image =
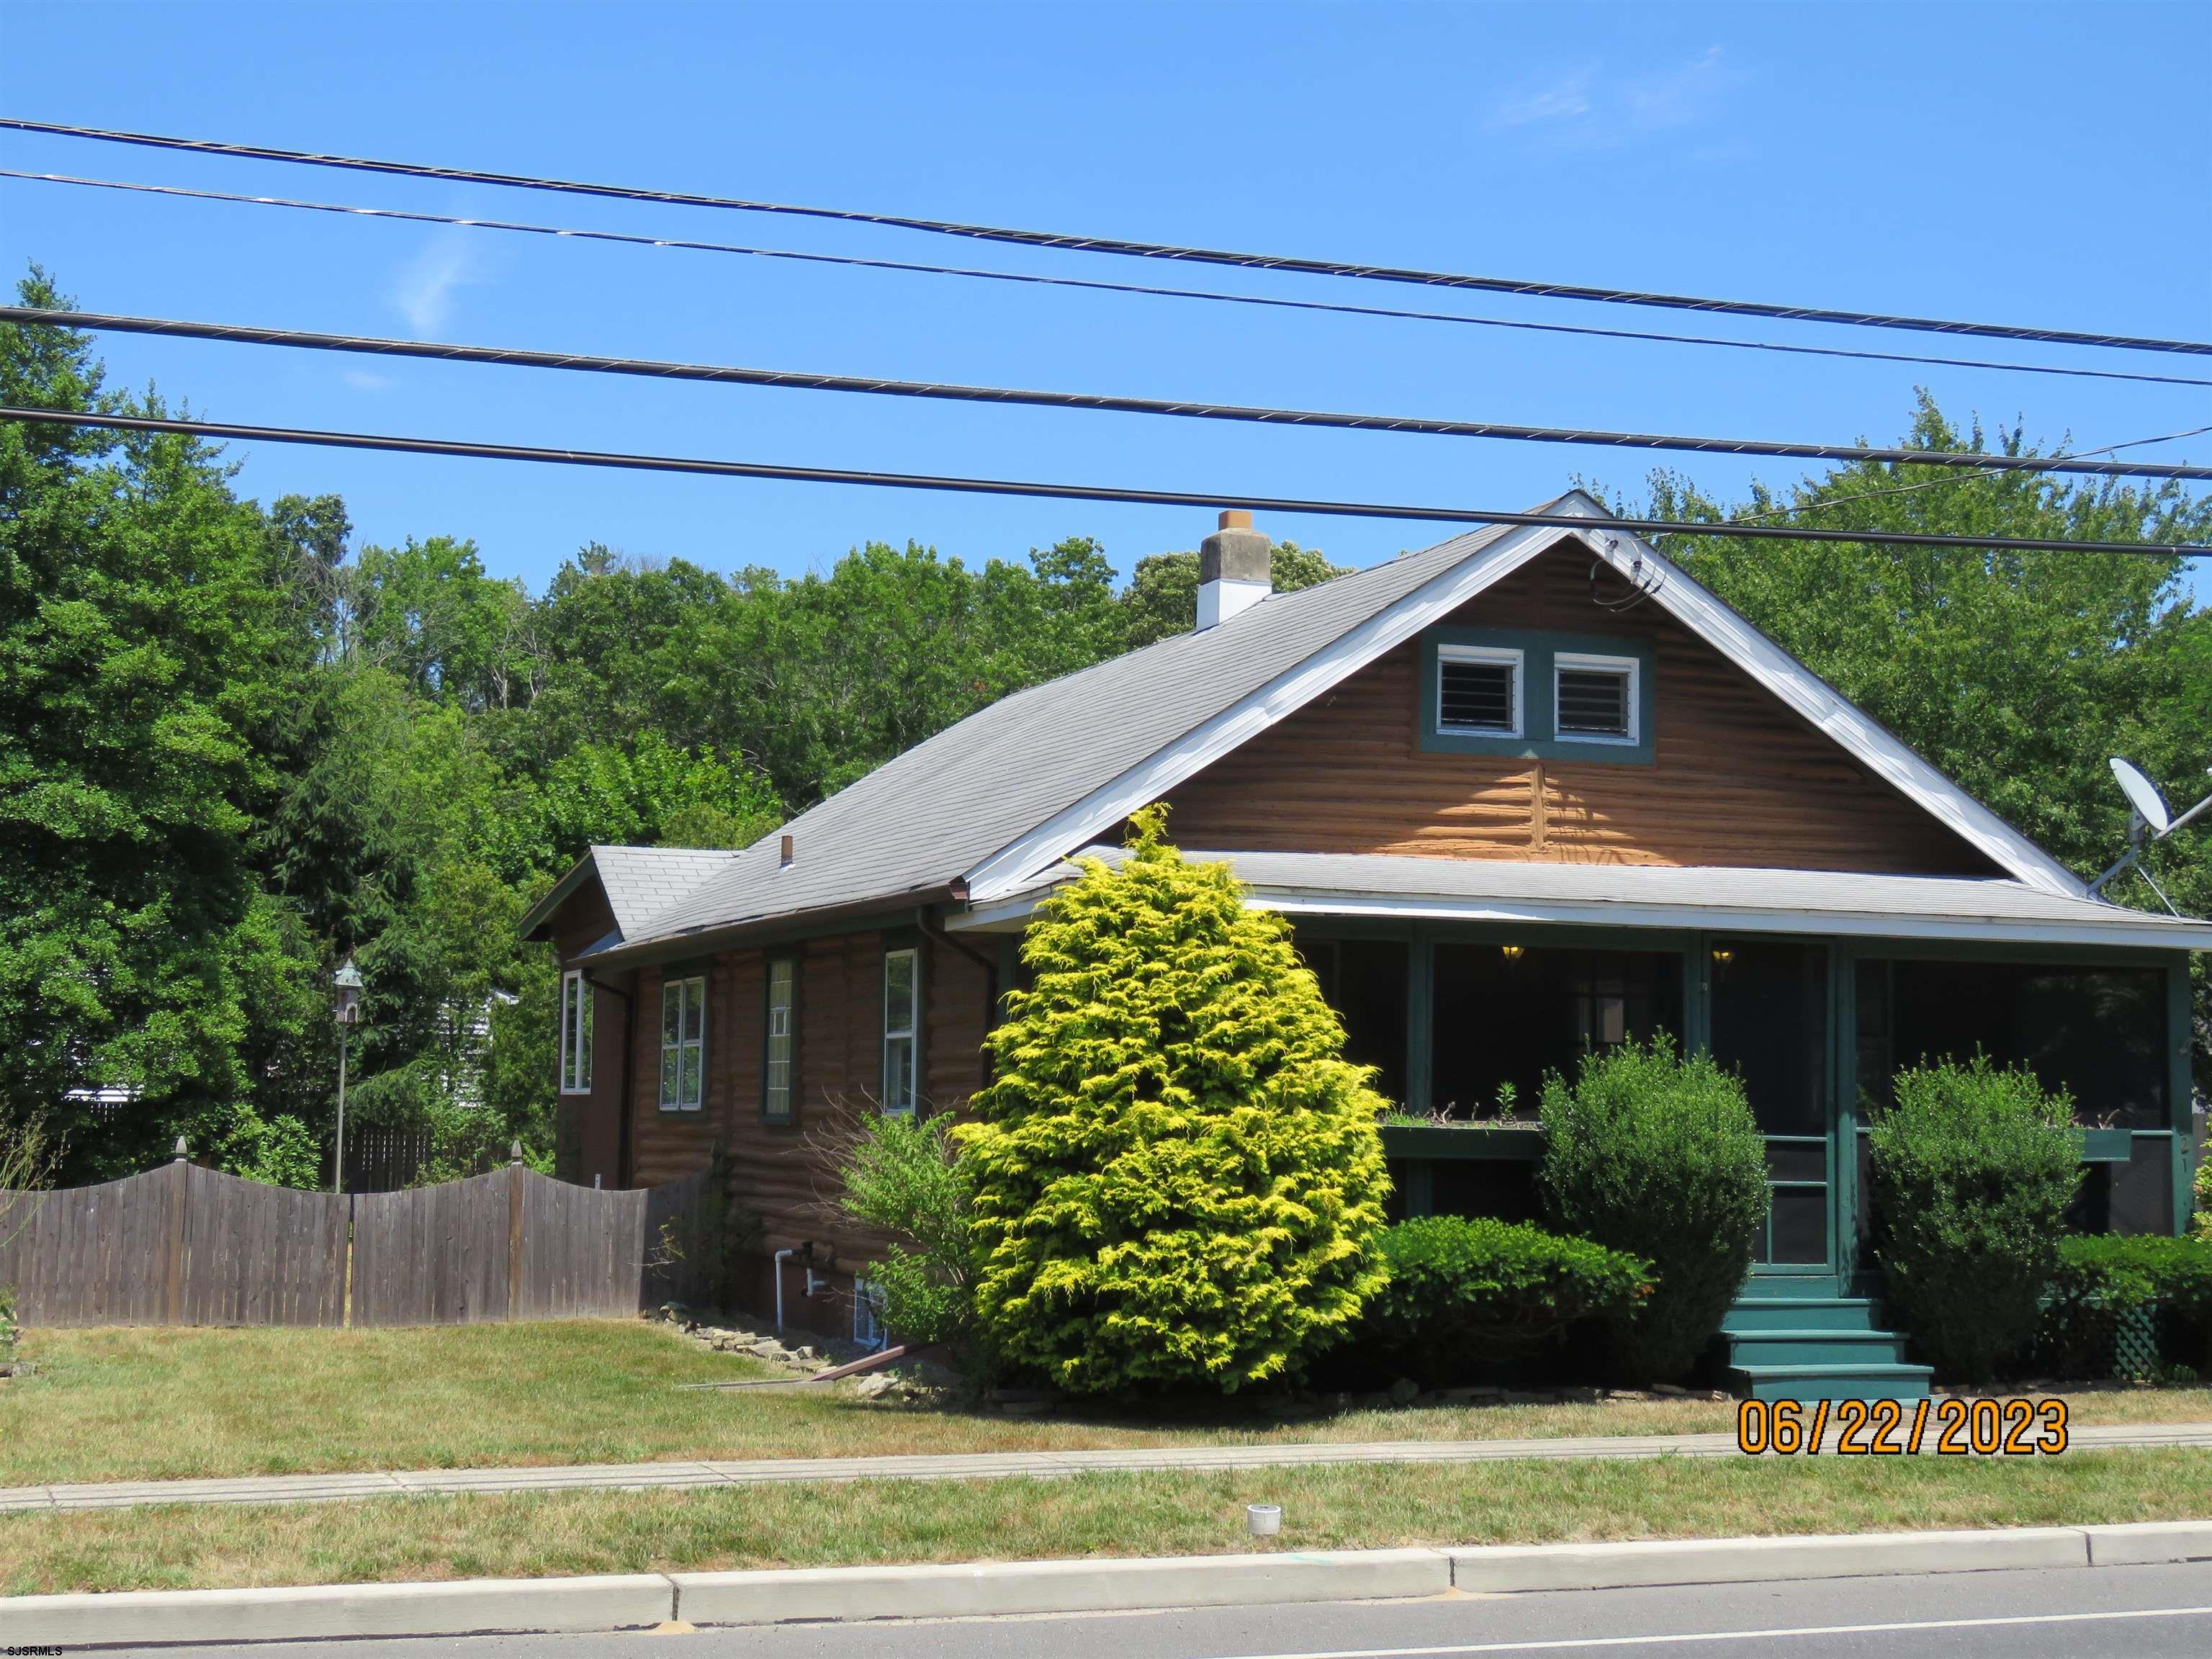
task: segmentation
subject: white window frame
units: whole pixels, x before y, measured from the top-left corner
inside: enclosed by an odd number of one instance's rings
[[[592,1091],[592,1029],[596,990],[582,969],[568,969],[562,975],[562,998],[559,1021],[560,1077],[558,1091],[563,1095],[584,1095]]]
[[[661,989],[659,1109],[664,1112],[686,1113],[702,1111],[706,1095],[706,979],[702,975],[664,980]],[[687,1054],[696,1055],[691,1072],[696,1085],[696,1097],[684,1098],[684,1059]],[[672,995],[678,1002],[675,1039],[670,1037],[670,1002]]]
[[[1526,727],[1526,653],[1518,648],[1438,642],[1436,646],[1435,735],[1445,737],[1521,738]],[[1481,727],[1447,723],[1444,717],[1443,681],[1445,665],[1455,662],[1508,666],[1510,671],[1510,723],[1508,728]]]
[[[1553,657],[1553,737],[1558,742],[1632,747],[1640,744],[1640,659],[1632,657],[1559,652]],[[1626,733],[1599,733],[1566,731],[1559,718],[1559,681],[1562,671],[1619,673],[1625,680]]]
[[[882,1110],[888,1115],[911,1115],[915,1112],[919,1096],[919,1066],[921,1006],[921,954],[917,947],[906,946],[885,951],[882,958]],[[909,962],[908,1018],[903,1026],[894,1024],[892,1009],[892,963],[902,957]],[[894,1065],[898,1044],[903,1044],[903,1091],[896,1086],[900,1079],[894,1075]]]
[[[851,1339],[855,1345],[871,1352],[882,1350],[888,1342],[889,1334],[883,1322],[883,1297],[878,1287],[866,1277],[855,1277],[853,1289],[853,1314]]]

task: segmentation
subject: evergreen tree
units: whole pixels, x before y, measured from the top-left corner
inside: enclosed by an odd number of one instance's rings
[[[981,1319],[1002,1357],[1078,1392],[1201,1387],[1229,1391],[1295,1375],[1310,1355],[1341,1335],[1383,1278],[1372,1247],[1388,1189],[1370,1070],[1342,1060],[1343,1031],[1276,914],[1249,910],[1226,866],[1192,866],[1164,841],[1164,806],[1136,814],[1127,857],[1118,868],[1090,860],[1080,878],[1039,908],[1023,946],[1035,987],[1009,994],[1010,1017],[988,1039],[996,1076],[975,1100],[981,1121],[956,1130],[972,1172]]]

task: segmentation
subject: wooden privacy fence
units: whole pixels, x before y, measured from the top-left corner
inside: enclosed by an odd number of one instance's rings
[[[466,1180],[400,1192],[343,1195],[271,1187],[198,1167],[180,1158],[158,1170],[93,1187],[0,1195],[0,1287],[13,1286],[24,1322],[44,1326],[168,1325],[399,1326],[633,1314],[663,1299],[690,1299],[693,1275],[659,1249],[664,1224],[696,1214],[706,1177],[699,1174],[657,1188],[606,1192],[556,1182],[518,1164]]]

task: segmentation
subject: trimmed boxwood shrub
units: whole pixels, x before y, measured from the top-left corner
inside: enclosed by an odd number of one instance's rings
[[[2045,1295],[2035,1346],[2036,1363],[2071,1378],[2149,1374],[2160,1364],[2204,1371],[2212,1328],[2212,1242],[2193,1237],[2076,1236],[2060,1240],[2054,1270]],[[2156,1351],[2144,1352],[2141,1338],[2150,1334]]]
[[[1617,1311],[1607,1320],[1613,1364],[1622,1382],[1670,1381],[1688,1372],[1711,1342],[1747,1273],[1767,1205],[1765,1149],[1740,1081],[1705,1054],[1681,1057],[1663,1034],[1647,1044],[1626,1043],[1586,1054],[1572,1086],[1555,1073],[1546,1079],[1540,1110],[1547,1141],[1540,1180],[1547,1219],[1554,1228],[1650,1261],[1656,1286],[1638,1312]]]
[[[1649,1262],[1588,1240],[1559,1237],[1528,1224],[1510,1224],[1495,1218],[1441,1216],[1412,1219],[1386,1230],[1378,1243],[1389,1281],[1369,1299],[1351,1347],[1433,1387],[1493,1375],[1563,1334],[1569,1326],[1589,1317],[1630,1316],[1651,1290]]]
[[[1965,1066],[1950,1060],[1901,1072],[1893,1079],[1893,1104],[1873,1115],[1869,1134],[1875,1247],[1892,1306],[1937,1371],[1960,1381],[1982,1384],[2022,1350],[2037,1328],[2039,1303],[2057,1263],[2062,1223],[2081,1179],[2068,1095],[2046,1093],[2031,1072],[1997,1068],[1980,1054]]]
[[[1164,807],[1137,813],[1125,862],[1085,861],[1082,877],[1037,908],[1022,947],[1035,987],[1008,995],[1009,1018],[989,1036],[994,1080],[974,1099],[981,1119],[956,1131],[971,1175],[979,1314],[1003,1358],[1073,1392],[1201,1388],[1229,1391],[1298,1373],[1310,1356],[1342,1336],[1384,1277],[1372,1249],[1389,1184],[1375,1119],[1386,1103],[1368,1085],[1373,1072],[1341,1058],[1344,1034],[1277,914],[1250,909],[1226,865],[1193,866],[1164,840]]]

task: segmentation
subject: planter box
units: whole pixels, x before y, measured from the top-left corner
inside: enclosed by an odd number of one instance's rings
[[[2124,1128],[2086,1128],[2075,1131],[2081,1146],[2080,1159],[2085,1163],[2128,1163],[2132,1156],[2132,1131]]]
[[[1478,1160],[1534,1161],[1541,1158],[1545,1139],[1541,1127],[1534,1123],[1456,1127],[1384,1125],[1380,1131],[1386,1158],[1404,1160]]]

